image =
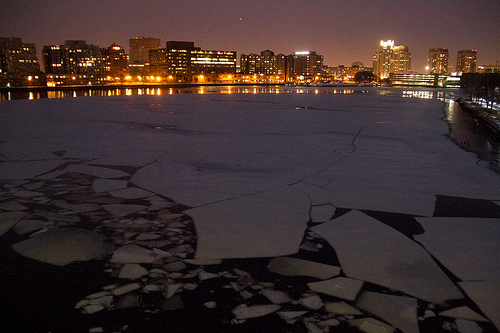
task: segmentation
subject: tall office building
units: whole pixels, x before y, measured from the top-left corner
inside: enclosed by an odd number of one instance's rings
[[[288,62],[287,64],[289,76],[287,79],[294,81],[298,79],[306,81],[315,80],[317,76],[322,76],[323,72],[323,56],[316,53],[316,51],[299,51],[288,56]]]
[[[173,79],[177,82],[190,82],[192,77],[191,64],[191,52],[197,50],[201,50],[201,48],[194,46],[194,42],[178,41],[166,41],[166,49],[168,52],[168,70]]]
[[[22,42],[21,38],[0,38],[0,79],[6,85],[8,84],[12,86],[16,85],[35,84],[35,79],[38,80],[40,73],[40,67],[37,55],[35,44]]]
[[[407,46],[396,46],[393,40],[382,41],[380,43],[380,47],[373,57],[373,69],[374,73],[381,78],[387,78],[391,73],[398,74],[409,74],[411,70],[411,54]]]
[[[435,48],[429,50],[428,57],[427,74],[441,74],[445,75],[448,73],[449,59],[449,50],[444,48]]]
[[[465,73],[472,73],[476,72],[477,52],[477,50],[460,50],[457,54],[457,60],[456,71],[462,72]]]
[[[128,74],[128,55],[124,53],[124,48],[115,43],[107,48],[101,49],[101,53],[103,57],[104,61],[105,71],[105,76],[111,80],[115,80],[120,81],[124,79]]]
[[[144,37],[137,37],[129,39],[129,58],[130,66],[129,68],[131,75],[139,75],[139,76],[147,74],[148,70],[149,62],[149,51],[152,50],[161,48],[161,42],[160,38]]]

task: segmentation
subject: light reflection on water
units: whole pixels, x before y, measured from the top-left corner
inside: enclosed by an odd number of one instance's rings
[[[309,94],[341,94],[364,93],[369,92],[368,88],[359,89],[355,88],[329,87],[305,87],[283,86],[201,86],[197,87],[181,88],[169,87],[147,87],[92,89],[59,90],[55,91],[35,90],[13,91],[1,92],[0,101],[6,101],[20,99],[27,99],[31,100],[49,98],[87,97],[94,96],[122,96],[145,95],[152,95],[193,94],[219,93],[222,94],[279,94],[286,93]]]

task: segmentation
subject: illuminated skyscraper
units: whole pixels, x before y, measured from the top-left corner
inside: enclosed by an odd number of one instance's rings
[[[407,46],[395,46],[393,40],[382,41],[380,43],[380,49],[373,55],[373,67],[374,73],[381,78],[387,78],[391,73],[398,74],[409,74],[411,70],[411,54],[409,51]]]
[[[456,71],[460,71],[464,73],[472,73],[476,72],[477,52],[477,50],[460,50],[457,54],[457,60]]]
[[[429,49],[428,57],[427,74],[442,74],[446,75],[448,73],[449,59],[449,50],[444,48],[437,48],[433,49]]]

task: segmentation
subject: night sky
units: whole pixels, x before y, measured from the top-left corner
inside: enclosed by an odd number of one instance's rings
[[[82,39],[105,48],[115,42],[124,47],[128,53],[128,38],[143,36],[161,38],[162,48],[168,40],[194,41],[195,45],[207,50],[231,50],[240,53],[259,53],[267,48],[277,53],[289,54],[301,50],[314,50],[324,56],[324,64],[330,66],[351,65],[353,61],[360,61],[371,68],[373,53],[377,50],[380,40],[394,39],[397,45],[407,45],[412,53],[412,70],[424,73],[429,48],[444,47],[450,50],[450,65],[455,66],[457,51],[461,49],[478,49],[478,65],[496,64],[500,59],[500,0],[318,0],[185,0],[151,0],[145,1],[117,0],[0,0],[0,37],[21,37],[24,42],[35,43],[39,52],[43,45],[62,44],[64,40]]]

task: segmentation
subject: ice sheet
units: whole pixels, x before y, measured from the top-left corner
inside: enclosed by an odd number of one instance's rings
[[[419,223],[423,226],[425,233],[415,236],[415,239],[419,242],[448,269],[455,275],[463,281],[476,280],[493,280],[500,281],[500,261],[498,257],[500,253],[500,220],[491,218],[468,218],[446,217],[435,217],[433,218],[416,218]]]
[[[423,248],[399,232],[371,217],[358,211],[352,211],[342,216],[311,229],[323,236],[335,250],[339,259],[343,271],[349,277],[385,286],[431,302],[442,303],[447,300],[464,298],[463,296],[452,282],[441,270]]]
[[[464,289],[467,294],[478,306],[481,310],[496,327],[499,331],[500,329],[500,283],[497,279],[496,281],[480,281],[460,282],[460,286]]]
[[[216,259],[229,258],[267,257],[291,254],[298,251],[308,219],[309,203],[303,192],[294,190],[290,188],[285,188],[237,198],[208,205],[188,210],[184,212],[193,218],[198,236],[198,241],[195,257]],[[279,234],[279,241],[275,238]]]
[[[323,281],[315,282],[311,282],[307,284],[310,289],[314,291],[332,296],[343,299],[353,301],[355,300],[363,285],[363,281],[342,277],[337,277],[332,279]]]
[[[11,247],[18,253],[26,257],[36,260],[59,266],[63,266],[76,261],[86,261],[105,254],[113,248],[112,243],[108,242],[106,237],[98,233],[78,228],[60,228],[58,229],[52,229],[28,239],[15,244]]]
[[[417,318],[417,300],[414,298],[390,295],[367,291],[362,291],[355,303],[355,306],[360,309],[364,310],[384,320],[405,333],[420,333]]]
[[[19,211],[14,211],[10,212],[6,212],[0,213],[0,236],[7,232],[8,231],[20,220],[28,214],[27,212]]]
[[[12,180],[13,179],[29,179],[34,178],[40,175],[48,172],[56,168],[65,162],[61,160],[44,160],[42,161],[34,161],[12,162],[4,162],[0,163],[0,179]]]

